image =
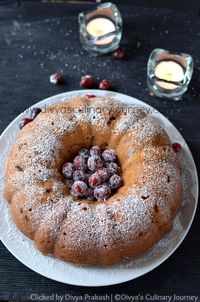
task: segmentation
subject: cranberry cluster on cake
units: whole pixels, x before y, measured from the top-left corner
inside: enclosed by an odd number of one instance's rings
[[[37,112],[28,120],[22,121],[19,137],[11,148],[7,160],[5,172],[5,195],[10,205],[11,214],[16,225],[25,235],[34,240],[37,248],[45,255],[52,254],[65,261],[69,261],[78,264],[98,264],[111,265],[117,263],[123,259],[138,256],[150,249],[165,234],[170,231],[174,218],[182,199],[181,163],[177,153],[180,149],[180,144],[173,145],[167,134],[158,122],[135,104],[131,108],[114,99],[102,97],[91,97],[80,96],[71,100],[51,105],[43,112]],[[90,106],[91,110],[84,109]]]
[[[78,154],[73,160],[73,162],[66,162],[62,167],[62,173],[65,178],[65,182],[67,186],[71,189],[71,194],[78,197],[87,198],[87,200],[95,201],[96,200],[105,200],[111,196],[112,192],[117,189],[122,185],[122,179],[120,175],[120,167],[117,163],[117,157],[116,153],[113,149],[109,149],[103,150],[98,146],[94,146],[89,149],[85,148],[81,149]]]

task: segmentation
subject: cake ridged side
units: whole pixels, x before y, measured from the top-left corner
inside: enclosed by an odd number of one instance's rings
[[[167,134],[155,120],[147,116],[145,112],[135,107],[134,111],[128,112],[122,110],[122,104],[115,100],[98,97],[91,100],[80,97],[65,103],[61,103],[50,106],[45,113],[39,114],[34,121],[23,128],[7,159],[5,185],[5,195],[10,204],[11,212],[15,223],[21,231],[35,241],[38,249],[45,254],[51,253],[66,261],[83,264],[103,264],[110,265],[118,262],[126,257],[134,257],[146,251],[151,247],[167,232],[171,229],[173,219],[182,199],[182,187],[180,163]],[[63,163],[74,156],[82,147],[90,147],[94,145],[116,149],[122,169],[123,186],[110,198],[105,202],[90,202],[75,199],[64,184],[60,171]]]

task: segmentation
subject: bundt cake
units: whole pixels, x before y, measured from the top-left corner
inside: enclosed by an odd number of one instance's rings
[[[150,249],[161,237],[171,229],[174,217],[182,199],[181,165],[178,157],[167,134],[155,120],[137,106],[129,106],[113,99],[98,97],[89,98],[85,96],[76,98],[66,103],[62,102],[50,106],[37,115],[35,119],[23,127],[15,143],[11,148],[7,159],[5,181],[5,196],[10,204],[10,208],[13,219],[20,231],[35,241],[36,247],[44,254],[52,254],[63,260],[79,264],[96,264],[113,265],[125,258],[135,257]],[[102,150],[111,149],[116,152],[121,170],[122,184],[113,194],[105,200],[89,200],[83,197],[74,196],[65,182],[62,172],[63,164],[72,160],[82,148],[90,148],[98,145]]]

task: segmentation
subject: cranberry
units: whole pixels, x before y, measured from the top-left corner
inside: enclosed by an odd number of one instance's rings
[[[97,97],[95,95],[91,94],[86,94],[85,97],[89,99],[92,98]]]
[[[99,185],[101,184],[101,180],[100,176],[96,173],[95,173],[91,175],[89,179],[89,183],[90,187],[94,188]]]
[[[62,166],[62,173],[65,178],[70,179],[72,178],[74,170],[74,167],[72,163],[68,162],[66,163]]]
[[[120,168],[116,163],[110,162],[112,163],[107,163],[106,168],[107,166],[108,173],[111,175],[115,174],[119,174],[120,172]]]
[[[109,177],[110,176],[109,173],[108,169],[104,168],[97,170],[97,174],[99,175],[102,182],[106,181]]]
[[[101,158],[98,156],[93,156],[89,157],[87,164],[89,169],[89,170],[94,171],[95,171],[103,167],[103,163]]]
[[[85,182],[88,183],[89,181],[90,176],[94,173],[93,172],[88,170],[87,173],[85,173],[86,178],[85,176]],[[88,173],[88,171],[89,171],[89,172]]]
[[[50,83],[55,84],[53,85],[59,84],[63,84],[65,82],[63,77],[61,73],[57,72],[57,73],[51,75],[50,78]]]
[[[94,190],[90,188],[89,187],[86,193],[86,196],[87,200],[94,201],[95,200],[94,195]]]
[[[85,183],[82,181],[77,181],[72,185],[71,192],[72,194],[79,197],[84,197],[82,196],[86,195],[87,189],[88,188],[86,184],[87,183]]]
[[[111,189],[105,184],[97,186],[94,190],[94,195],[97,200],[105,200],[110,197],[111,193]]]
[[[101,152],[102,154],[101,148],[97,146],[93,146],[90,150],[90,155],[92,156],[96,156],[94,155],[98,156],[101,156]]]
[[[109,186],[111,189],[115,189],[119,188],[122,184],[122,180],[120,176],[116,174],[115,174],[111,176],[109,180]]]
[[[34,120],[38,114],[42,111],[40,108],[34,108],[32,109],[31,110],[31,119]]]
[[[72,179],[65,179],[64,182],[67,186],[69,188],[71,188],[73,184],[74,183]]]
[[[98,146],[94,146],[90,148],[92,149],[83,148],[79,151],[77,156],[73,160],[73,162],[66,162],[62,167],[62,173],[65,178],[64,182],[69,189],[71,189],[71,194],[78,197],[85,198],[91,201],[99,200],[103,201],[110,197],[112,190],[119,188],[122,184],[122,179],[120,175],[120,168],[116,162],[117,158],[116,152],[112,149],[103,149]]]
[[[84,171],[80,170],[76,170],[75,172],[74,170],[73,177],[74,181],[79,181],[77,180],[86,181],[86,175]]]
[[[83,148],[79,151],[78,155],[86,159],[88,159],[90,156],[90,152],[87,148]]]
[[[122,48],[118,48],[112,55],[112,58],[118,60],[124,59],[125,55],[125,53],[123,49]]]
[[[26,125],[31,122],[32,122],[32,119],[28,118],[26,118],[22,119],[22,121],[20,123],[20,129],[21,129]]]
[[[175,143],[172,145],[175,152],[179,152],[181,149],[182,148],[180,144],[179,143]]]
[[[105,90],[109,90],[111,87],[111,85],[109,81],[105,79],[103,80],[99,83],[99,89]]]
[[[112,149],[107,150],[103,151],[102,156],[103,159],[108,162],[114,162],[116,159],[116,152]]]
[[[81,77],[80,86],[83,88],[94,88],[95,84],[95,80],[93,76],[89,75],[84,75],[86,76]]]
[[[75,169],[79,170],[83,170],[85,171],[87,170],[87,166],[86,161],[82,156],[76,156],[73,161],[73,162]]]

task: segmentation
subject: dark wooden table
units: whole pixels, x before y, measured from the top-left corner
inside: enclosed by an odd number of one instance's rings
[[[83,10],[90,9],[92,5],[80,5],[70,4],[66,5],[33,3],[31,4],[25,3],[20,7],[9,5],[0,7],[0,133],[23,110],[38,101],[49,96],[66,91],[78,89],[80,77],[85,74],[92,74],[98,78],[106,78],[110,80],[117,91],[133,96],[155,107],[171,120],[183,135],[192,151],[198,170],[200,166],[200,59],[199,55],[200,45],[200,17],[183,12],[167,8],[157,8],[124,4],[119,5],[124,21],[124,30],[122,44],[127,53],[127,59],[123,61],[113,61],[110,55],[95,58],[82,50],[79,43],[77,17],[78,13]],[[47,279],[35,273],[23,265],[10,254],[0,242],[0,301],[7,300],[27,300],[31,297],[41,301],[49,301],[57,298],[54,294],[65,295],[65,301],[75,301],[76,296],[83,296],[82,301],[89,301],[86,295],[107,295],[107,301],[111,301],[113,293],[113,301],[118,301],[114,294],[121,294],[119,301],[129,301],[139,294],[143,295],[150,294],[142,301],[161,301],[162,297],[177,295],[181,296],[183,301],[193,301],[191,295],[200,296],[200,246],[199,207],[194,222],[188,235],[177,251],[165,262],[156,269],[144,276],[132,281],[114,286],[98,288],[84,288],[66,285]],[[149,96],[146,85],[146,66],[150,51],[158,47],[189,53],[194,57],[195,71],[190,88],[183,101],[178,102],[161,100]],[[60,86],[55,86],[49,83],[49,75],[59,70],[66,75],[66,85]],[[139,40],[143,42],[140,49],[136,50],[136,45]],[[104,301],[97,297],[92,301]],[[158,294],[161,298],[154,296]]]

